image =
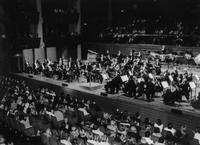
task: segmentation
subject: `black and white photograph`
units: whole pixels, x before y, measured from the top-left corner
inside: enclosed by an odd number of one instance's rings
[[[200,145],[200,0],[0,0],[0,145]]]

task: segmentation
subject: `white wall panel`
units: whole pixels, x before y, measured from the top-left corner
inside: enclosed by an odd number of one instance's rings
[[[24,49],[23,52],[23,56],[25,61],[28,61],[32,66],[33,62],[33,53],[32,49]]]
[[[39,60],[43,62],[45,59],[45,55],[44,48],[37,48],[35,49],[34,50],[35,56],[35,60]]]
[[[57,61],[57,56],[56,47],[47,47],[46,51],[47,49],[47,58],[53,61]]]

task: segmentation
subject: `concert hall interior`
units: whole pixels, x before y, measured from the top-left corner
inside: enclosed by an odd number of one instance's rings
[[[0,145],[133,145],[200,145],[200,140],[200,14],[200,0],[0,0]]]

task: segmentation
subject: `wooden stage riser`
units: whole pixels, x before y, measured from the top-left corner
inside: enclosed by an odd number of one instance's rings
[[[162,120],[165,125],[170,122],[173,123],[176,128],[180,128],[181,125],[186,125],[188,128],[193,130],[199,125],[200,117],[196,116],[183,114],[181,115],[173,113],[172,112],[155,108],[150,108],[150,106],[146,105],[144,105],[136,104],[127,100],[123,100],[119,97],[111,98],[95,95],[75,90],[70,89],[66,87],[56,85],[41,81],[28,78],[20,76],[15,76],[13,77],[20,78],[26,80],[26,83],[36,88],[41,87],[41,86],[55,90],[55,92],[59,95],[62,91],[66,94],[70,94],[72,96],[76,96],[80,98],[84,98],[94,100],[101,106],[101,109],[107,112],[111,112],[117,108],[121,110],[126,110],[132,113],[139,112],[140,112],[143,118],[148,117],[153,121],[156,121],[158,118]]]

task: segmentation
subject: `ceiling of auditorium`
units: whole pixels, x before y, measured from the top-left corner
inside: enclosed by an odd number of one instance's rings
[[[135,17],[153,17],[159,15],[170,17],[187,18],[184,16],[189,16],[189,17],[198,15],[200,11],[200,0],[110,0],[111,1],[112,3],[113,15],[117,17],[119,15],[123,12],[123,15],[131,15]],[[82,15],[83,19],[88,19],[86,20],[95,19],[104,19],[107,14],[108,2],[109,0],[86,0],[81,0]],[[29,9],[34,9],[34,6],[35,0],[3,0],[7,2],[7,6],[13,8],[10,10]],[[44,10],[48,11],[48,9],[62,8],[63,9],[69,9],[68,3],[74,0],[42,0]]]
[[[108,2],[111,1],[112,13],[112,21],[114,25],[120,22],[124,21],[124,23],[133,19],[139,19],[143,18],[147,19],[159,17],[160,16],[166,19],[176,19],[184,21],[193,22],[198,21],[200,24],[200,0],[81,0],[81,20],[84,27],[89,27],[93,30],[100,30],[107,26],[108,14]],[[36,0],[0,0],[5,2],[5,9],[7,17],[11,20],[23,22],[27,21],[22,21],[18,18],[22,13],[23,15],[23,11],[33,11],[37,8],[34,6]],[[69,3],[73,2],[75,0],[42,0],[43,14],[45,18],[48,17],[51,19],[55,19],[50,14],[59,9],[63,12],[64,15],[68,13],[70,9]],[[33,19],[37,19],[37,15],[33,15]],[[66,20],[68,17],[63,17],[62,19]]]

